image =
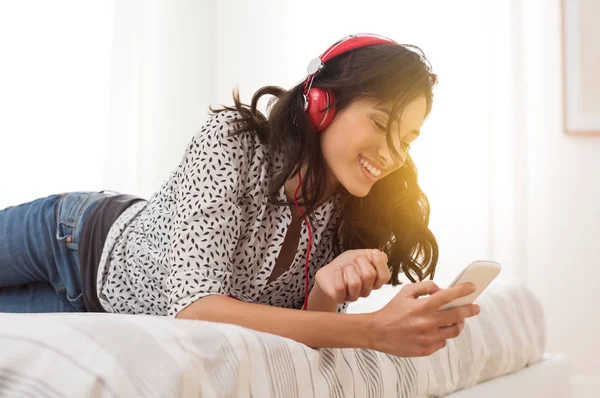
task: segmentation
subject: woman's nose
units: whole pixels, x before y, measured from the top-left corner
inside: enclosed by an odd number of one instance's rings
[[[391,166],[394,162],[392,155],[390,151],[387,147],[384,149],[380,149],[378,152],[379,160],[383,166],[387,168]]]
[[[406,161],[406,154],[402,152],[398,152],[398,159],[394,158],[393,154],[386,145],[386,148],[378,151],[378,156],[381,163],[386,169],[402,167]]]

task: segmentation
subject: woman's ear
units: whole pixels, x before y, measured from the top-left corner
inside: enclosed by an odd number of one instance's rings
[[[312,87],[307,94],[307,110],[306,108],[307,115],[314,129],[318,132],[324,130],[331,122],[335,116],[336,109],[335,108],[335,98],[333,93],[331,90],[318,87]]]

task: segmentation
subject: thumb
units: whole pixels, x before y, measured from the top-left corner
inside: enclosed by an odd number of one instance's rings
[[[343,272],[343,267],[339,265],[335,267],[334,276],[334,295],[333,297],[337,303],[342,302],[346,295],[346,283],[344,279]]]
[[[425,282],[420,282],[406,285],[404,288],[402,288],[399,294],[403,295],[405,297],[417,298],[421,296],[427,295],[431,295],[435,293],[441,289],[432,281],[423,281]]]

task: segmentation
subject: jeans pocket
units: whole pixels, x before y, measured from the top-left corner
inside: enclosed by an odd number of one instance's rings
[[[56,203],[56,239],[59,241],[66,241],[68,249],[77,250],[79,242],[78,232],[80,228],[80,224],[84,214],[89,205],[93,203],[101,197],[101,194],[93,192],[71,192],[66,194],[61,194],[59,199]]]
[[[56,204],[56,217],[57,221],[56,234],[56,239],[59,241],[65,241],[69,249],[78,250],[78,243],[76,233],[78,225],[81,219],[86,206],[90,198],[90,194],[83,192],[76,192],[74,193],[61,194],[59,199]]]

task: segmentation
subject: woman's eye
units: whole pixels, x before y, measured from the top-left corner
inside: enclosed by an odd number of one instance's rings
[[[385,126],[378,122],[374,120],[373,119],[373,123],[376,125],[377,129],[381,131],[382,132],[387,132],[387,130]]]

